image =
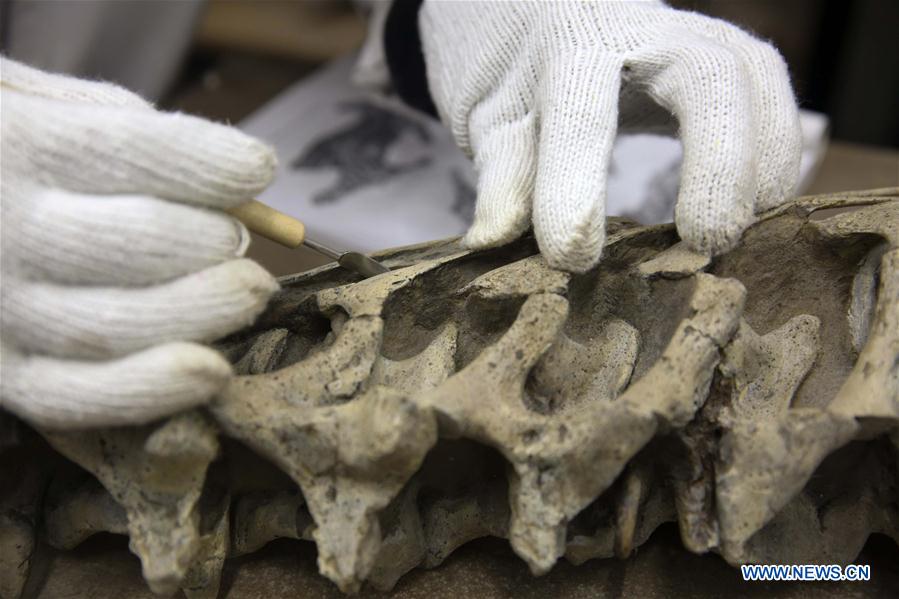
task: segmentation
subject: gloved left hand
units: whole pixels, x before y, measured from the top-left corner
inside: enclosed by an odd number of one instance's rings
[[[732,249],[757,212],[781,203],[791,195],[797,179],[801,145],[797,110],[784,61],[772,46],[721,20],[673,9],[657,1],[531,1],[485,2],[424,0],[418,19],[431,96],[443,122],[449,127],[459,146],[473,157],[479,178],[475,220],[465,239],[471,247],[495,246],[516,239],[532,222],[540,250],[552,266],[581,273],[597,263],[604,241],[606,175],[618,125],[632,131],[678,132],[685,150],[675,219],[679,235],[697,251],[714,254]]]
[[[160,112],[135,95],[116,86],[45,73],[3,58],[0,64],[2,136],[2,279],[0,405],[32,423],[52,427],[78,427],[139,424],[209,401],[232,377],[231,367],[222,355],[203,344],[253,322],[278,286],[272,276],[254,262],[241,258],[249,240],[245,227],[222,211],[252,198],[269,183],[275,168],[274,151],[235,129],[182,114]]]

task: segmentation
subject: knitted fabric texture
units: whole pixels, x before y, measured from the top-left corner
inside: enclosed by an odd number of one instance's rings
[[[479,174],[476,218],[465,240],[472,247],[487,247],[511,241],[533,224],[541,250],[552,266],[573,271],[585,271],[597,263],[604,241],[604,195],[611,151],[617,129],[679,134],[684,150],[680,189],[675,215],[678,234],[695,249],[712,255],[732,249],[757,212],[778,205],[790,197],[797,181],[801,146],[798,113],[784,60],[772,46],[725,22],[689,12],[677,11],[657,2],[426,2],[421,9],[419,20],[429,87],[440,117],[451,130],[460,147],[472,157]]]
[[[202,345],[252,322],[278,286],[270,274],[253,262],[242,258],[249,239],[245,227],[221,211],[251,198],[269,184],[276,161],[270,148],[232,128],[182,114],[161,113],[132,93],[113,85],[45,73],[2,58],[2,195],[0,201],[2,212],[2,370],[1,405],[28,420],[45,426],[76,427],[142,423],[208,401],[231,377],[230,365],[216,352]]]

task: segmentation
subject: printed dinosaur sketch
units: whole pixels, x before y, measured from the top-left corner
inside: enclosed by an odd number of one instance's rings
[[[317,193],[312,200],[316,204],[325,204],[333,202],[360,188],[380,183],[396,176],[426,167],[431,163],[431,157],[424,156],[405,163],[396,164],[389,161],[389,149],[405,135],[411,135],[425,144],[431,144],[432,138],[426,127],[412,118],[370,102],[360,101],[349,101],[339,105],[343,112],[352,113],[357,116],[349,125],[331,132],[316,141],[291,163],[293,170],[330,168],[338,171],[338,179],[334,185]]]

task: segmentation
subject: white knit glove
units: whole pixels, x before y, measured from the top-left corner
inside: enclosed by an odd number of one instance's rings
[[[249,324],[261,311],[277,286],[271,275],[252,261],[240,259],[249,240],[245,227],[219,210],[236,205],[263,190],[273,175],[276,157],[268,147],[232,128],[182,114],[160,113],[134,94],[112,85],[48,74],[3,58],[0,64],[2,142],[2,273],[0,405],[26,419],[48,427],[78,427],[142,423],[209,400],[231,377],[231,366],[218,352],[193,342],[207,342]]]
[[[675,221],[679,235],[698,251],[717,254],[733,247],[756,213],[788,199],[797,180],[801,146],[798,115],[785,64],[776,49],[723,21],[672,9],[656,1],[544,2],[453,2],[426,0],[418,17],[429,87],[440,116],[462,149],[473,157],[479,176],[475,221],[465,239],[471,247],[495,246],[515,239],[532,223],[541,250],[551,265],[574,271],[586,271],[598,261],[604,239],[604,199],[609,159],[618,124],[630,130],[673,131],[674,116],[685,151]]]

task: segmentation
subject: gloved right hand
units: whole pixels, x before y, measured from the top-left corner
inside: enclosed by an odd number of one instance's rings
[[[245,227],[222,211],[252,198],[270,183],[276,162],[272,149],[233,128],[182,114],[160,112],[134,94],[113,85],[48,74],[7,59],[0,59],[2,142],[2,235],[0,406],[38,425],[66,428],[144,423],[207,401],[232,377],[229,363],[217,352],[202,344],[252,323],[278,286],[272,276],[254,262],[241,258],[249,241]]]

